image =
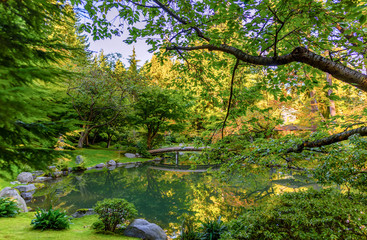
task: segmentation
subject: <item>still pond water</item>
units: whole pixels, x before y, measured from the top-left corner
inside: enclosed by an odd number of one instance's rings
[[[250,173],[226,176],[220,178],[216,173],[200,172],[172,171],[155,169],[155,167],[148,165],[134,168],[117,168],[111,171],[98,171],[86,173],[79,175],[70,175],[59,180],[36,192],[32,201],[29,206],[35,209],[39,207],[47,209],[51,206],[63,209],[72,215],[77,209],[86,208],[92,208],[96,202],[108,198],[123,198],[134,204],[139,212],[139,216],[159,225],[164,229],[172,230],[178,227],[180,222],[179,217],[186,212],[201,220],[208,218],[214,219],[219,216],[224,220],[231,219],[240,213],[244,208],[255,204],[272,195],[304,188],[317,187],[310,179],[297,173],[289,175],[267,170],[261,173]]]

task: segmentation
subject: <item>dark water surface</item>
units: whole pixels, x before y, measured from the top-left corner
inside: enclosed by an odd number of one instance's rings
[[[181,221],[177,219],[184,213],[188,213],[201,220],[222,216],[223,220],[230,219],[241,213],[243,209],[265,199],[269,196],[286,191],[291,191],[312,186],[317,187],[309,178],[298,174],[286,175],[269,170],[259,173],[252,173],[233,175],[222,174],[220,178],[216,173],[208,173],[177,171],[168,171],[153,169],[150,165],[134,168],[118,168],[111,171],[106,170],[86,173],[79,175],[71,175],[53,183],[47,183],[47,187],[39,190],[34,194],[34,198],[29,206],[33,208],[49,208],[52,204],[53,208],[62,208],[72,215],[77,209],[86,208],[92,208],[96,202],[108,198],[123,198],[134,204],[139,212],[139,216],[159,225],[164,229],[172,229],[178,226]]]

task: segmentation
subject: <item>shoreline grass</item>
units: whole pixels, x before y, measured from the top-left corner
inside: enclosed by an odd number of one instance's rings
[[[101,240],[108,239],[113,240],[117,239],[122,240],[135,240],[139,238],[128,237],[120,235],[111,235],[97,234],[94,230],[90,229],[90,225],[97,220],[97,215],[86,216],[81,218],[72,219],[72,224],[70,225],[70,229],[58,231],[54,230],[48,230],[44,231],[36,230],[32,229],[31,224],[30,226],[31,221],[34,217],[35,212],[30,212],[26,213],[21,213],[13,218],[0,218],[0,239],[22,240],[29,239],[43,239],[64,240],[68,239],[89,240]]]

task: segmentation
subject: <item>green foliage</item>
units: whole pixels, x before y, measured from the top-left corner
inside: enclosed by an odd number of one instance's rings
[[[135,111],[131,117],[132,120],[135,124],[144,128],[144,132],[147,148],[150,149],[156,144],[155,141],[161,132],[170,130],[175,131],[183,128],[182,123],[186,114],[187,107],[190,107],[190,102],[184,102],[184,96],[179,93],[179,92],[171,90],[166,90],[155,87],[150,87],[138,94],[137,101],[134,105]]]
[[[72,171],[77,172],[82,172],[86,170],[87,168],[85,166],[85,162],[83,162],[81,163],[76,166],[72,167]]]
[[[123,199],[118,199],[105,199],[96,203],[94,210],[99,216],[99,218],[102,222],[104,226],[104,231],[115,232],[116,228],[118,224],[123,224],[133,218],[137,215],[137,211],[134,206],[134,205],[130,203]],[[95,224],[98,226],[99,224]]]
[[[212,220],[208,219],[204,222],[202,224],[200,228],[200,233],[201,231],[200,238],[202,240],[219,240],[221,236],[227,229],[227,228],[221,220],[221,217],[220,217],[216,220]]]
[[[136,146],[138,150],[137,153],[139,153],[142,157],[147,158],[149,158],[153,156],[148,152],[148,148],[145,142],[139,141]]]
[[[367,139],[358,135],[354,135],[349,138],[348,143],[339,143],[330,147],[329,154],[319,156],[319,165],[313,172],[315,176],[320,182],[325,183],[333,182],[340,185],[345,185],[349,188],[351,187],[359,190],[366,191],[367,189],[366,183],[367,179],[366,173],[367,145]]]
[[[195,220],[193,216],[186,214],[184,214],[180,217],[183,219],[181,227],[180,238],[182,240],[200,240],[200,235],[195,229]]]
[[[97,221],[92,223],[94,224],[91,225],[91,228],[95,230],[97,232],[103,232],[105,231],[105,227],[104,223],[100,220]]]
[[[2,47],[0,53],[0,110],[1,114],[0,119],[0,168],[10,171],[14,169],[10,166],[15,165],[21,169],[25,166],[44,168],[60,153],[52,150],[57,137],[69,129],[69,121],[60,119],[60,112],[65,111],[66,105],[56,97],[63,96],[57,84],[60,80],[71,75],[69,70],[65,70],[63,62],[76,56],[77,47],[68,41],[72,38],[77,39],[74,26],[75,21],[71,7],[64,5],[64,1],[50,1],[46,0],[24,1],[9,0],[0,2],[0,43]],[[65,34],[56,34],[61,32]]]
[[[20,210],[17,205],[17,203],[9,198],[5,198],[1,197],[0,200],[0,217],[13,217],[17,215],[20,211]]]
[[[136,147],[130,147],[132,146],[124,148],[124,151],[128,153],[137,153],[138,152],[138,148]]]
[[[366,206],[366,202],[365,198],[358,196],[347,196],[334,189],[324,189],[319,191],[313,190],[295,193],[287,193],[274,197],[272,201],[264,204],[258,207],[248,209],[245,214],[236,219],[232,220],[228,225],[229,231],[222,236],[222,239],[278,239],[321,239],[359,239],[366,238],[367,234],[367,217],[365,213]]]
[[[31,225],[33,225],[33,228],[36,229],[46,230],[48,229],[61,230],[66,229],[70,227],[70,217],[65,214],[67,213],[63,212],[58,211],[60,210],[55,210],[51,208],[48,211],[41,209],[36,212],[35,217],[31,222]]]

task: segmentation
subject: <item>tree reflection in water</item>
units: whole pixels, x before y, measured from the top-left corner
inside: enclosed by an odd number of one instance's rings
[[[305,183],[297,180],[297,174],[292,177],[287,175],[281,176],[268,171],[244,172],[224,177],[217,173],[200,173],[165,171],[150,169],[148,165],[143,167],[127,169],[123,168],[110,171],[106,170],[91,172],[80,175],[71,175],[56,183],[50,183],[48,187],[36,192],[34,201],[29,205],[34,208],[38,207],[47,208],[51,206],[66,209],[70,214],[81,208],[92,208],[96,202],[108,198],[124,198],[135,205],[141,217],[153,222],[165,229],[171,229],[178,226],[179,222],[178,218],[185,213],[190,214],[203,221],[206,217],[213,219],[221,216],[224,221],[240,214],[243,209],[282,191],[293,191],[300,187],[304,187]],[[286,186],[289,182],[291,189]]]

